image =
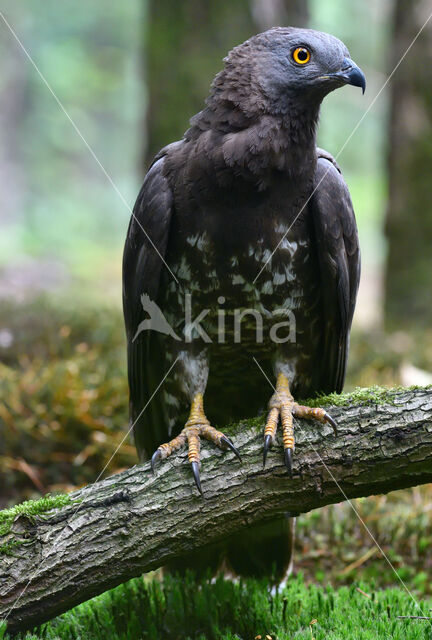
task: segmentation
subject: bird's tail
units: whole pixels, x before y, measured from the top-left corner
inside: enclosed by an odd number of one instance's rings
[[[295,518],[286,515],[280,519],[256,526],[250,526],[227,542],[226,555],[228,564],[235,574],[245,577],[266,578],[271,579],[274,583],[279,583],[287,577],[292,569],[292,559],[294,540]]]
[[[188,571],[192,571],[199,576],[214,574],[221,568],[227,570],[232,574],[244,577],[266,578],[270,581],[278,584],[288,576],[292,568],[292,555],[294,540],[295,518],[286,516],[281,519],[264,524],[247,528],[217,545],[213,545],[188,555],[171,563],[165,568],[168,572],[184,574]]]

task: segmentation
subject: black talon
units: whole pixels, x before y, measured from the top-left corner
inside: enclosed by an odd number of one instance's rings
[[[324,417],[326,421],[327,422],[331,425],[334,431],[334,433],[337,437],[337,427],[336,423],[330,415],[326,412],[325,411]]]
[[[265,467],[268,450],[269,450],[272,438],[271,435],[267,435],[264,439],[263,459],[263,468]]]
[[[292,458],[293,450],[290,448],[286,448],[288,449],[284,449],[285,464],[287,468],[289,474],[292,479]]]
[[[161,459],[161,453],[160,449],[157,449],[152,456],[151,461],[151,468],[153,473],[155,473],[155,464],[157,460]]]
[[[203,496],[200,479],[199,464],[198,462],[195,461],[191,462],[191,464],[192,469],[195,482],[195,483],[200,494]]]
[[[220,437],[220,441],[224,443],[226,446],[230,448],[232,452],[236,455],[240,462],[242,462],[242,459],[239,452],[229,438],[225,436]]]

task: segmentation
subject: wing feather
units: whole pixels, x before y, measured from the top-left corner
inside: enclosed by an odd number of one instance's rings
[[[162,270],[166,268],[161,257],[165,258],[169,237],[173,206],[173,195],[167,180],[163,173],[164,156],[159,153],[146,176],[134,207],[127,234],[123,257],[123,304],[127,341],[128,373],[130,393],[130,419],[134,427],[134,436],[139,455],[143,458],[151,454],[156,442],[163,442],[167,435],[164,430],[166,422],[162,403],[150,401],[151,397],[164,375],[162,368],[163,359],[158,344],[159,336],[152,331],[137,332],[141,323],[149,317],[143,307],[142,298],[145,293],[151,301],[157,301]]]
[[[344,383],[349,345],[350,332],[360,278],[360,254],[357,227],[353,208],[348,188],[334,159],[326,152],[319,149],[315,183],[316,190],[311,201],[311,206],[321,274],[321,285],[324,322],[324,331],[320,391],[327,393],[334,391],[341,393]]]

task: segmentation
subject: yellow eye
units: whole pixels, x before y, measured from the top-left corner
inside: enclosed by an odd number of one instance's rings
[[[293,51],[292,56],[294,61],[299,64],[305,64],[309,62],[311,55],[309,50],[303,47],[298,47]]]

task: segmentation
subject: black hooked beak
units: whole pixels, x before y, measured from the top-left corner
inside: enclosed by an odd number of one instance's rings
[[[358,66],[349,58],[345,58],[344,63],[340,71],[331,75],[331,76],[339,79],[346,84],[348,84],[362,88],[362,93],[364,94],[366,86],[366,80],[364,74]]]

